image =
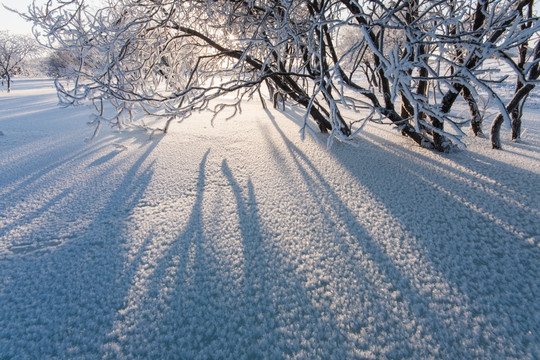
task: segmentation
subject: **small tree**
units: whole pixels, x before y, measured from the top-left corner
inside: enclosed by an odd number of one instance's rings
[[[11,88],[12,76],[16,73],[18,68],[23,62],[26,59],[35,53],[38,47],[37,44],[33,38],[28,36],[11,34],[7,31],[0,31],[0,75],[2,81],[6,81],[8,93]]]

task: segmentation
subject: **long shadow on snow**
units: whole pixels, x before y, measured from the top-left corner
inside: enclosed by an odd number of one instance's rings
[[[392,165],[396,165],[400,172],[413,175],[412,182],[402,179],[402,185],[410,189],[419,182],[413,177],[423,178],[422,172],[429,173],[431,178],[425,178],[419,183],[427,184],[450,197],[477,215],[495,223],[507,230],[512,229],[514,236],[518,235],[523,239],[540,234],[540,224],[533,220],[540,215],[540,194],[537,190],[537,174],[533,172],[474,153],[468,152],[463,152],[446,156],[446,162],[452,162],[458,166],[449,166],[445,162],[390,144],[383,139],[373,134],[367,134],[363,136],[382,148],[385,152],[392,153],[395,160]]]
[[[159,141],[154,141],[148,145],[143,154],[134,161],[120,181],[113,185],[114,189],[101,211],[84,231],[70,241],[46,250],[24,254],[16,254],[3,258],[0,263],[0,276],[3,280],[0,295],[0,346],[3,356],[11,357],[24,356],[30,358],[57,358],[99,357],[107,340],[107,335],[112,329],[117,311],[121,309],[129,284],[124,278],[124,233],[129,214],[143,195],[152,177],[152,163],[143,165]]]
[[[6,214],[11,212],[10,207],[15,205],[24,200],[29,193],[36,193],[35,187],[39,187],[39,182],[58,171],[66,164],[75,162],[89,157],[93,154],[107,147],[107,145],[103,144],[104,140],[101,140],[90,147],[79,148],[83,145],[78,144],[66,149],[64,146],[62,153],[63,155],[59,160],[57,156],[60,148],[60,144],[56,147],[47,151],[34,154],[31,159],[27,159],[19,162],[15,169],[7,174],[3,174],[6,178],[1,180],[7,187],[18,182],[20,182],[0,197],[0,210]],[[66,188],[57,195],[51,198],[38,208],[26,213],[15,221],[8,225],[0,229],[0,237],[4,236],[13,230],[19,227],[23,227],[28,224],[65,198],[71,196],[75,190],[74,188]],[[50,159],[54,159],[53,163]]]
[[[18,160],[16,164],[8,165],[0,176],[0,180],[4,184],[9,185],[25,177],[27,178],[11,189],[10,193],[0,197],[0,202],[9,202],[11,198],[19,198],[23,192],[28,192],[27,187],[31,184],[42,178],[64,164],[86,158],[108,146],[105,139],[101,139],[93,143],[91,147],[84,146],[82,143],[75,143],[70,148],[66,149],[64,144],[60,141],[53,147],[49,147],[45,149],[39,149],[29,157]],[[58,154],[61,148],[62,156],[58,159]],[[53,163],[50,159],[54,159]]]
[[[358,179],[364,185],[386,205],[394,217],[400,220],[419,242],[418,250],[425,254],[429,264],[444,276],[447,281],[464,296],[461,306],[465,307],[466,326],[470,329],[459,329],[462,339],[474,332],[470,339],[493,356],[504,353],[499,346],[503,343],[507,356],[528,356],[539,353],[540,333],[540,320],[529,313],[540,313],[540,304],[538,300],[540,271],[537,265],[538,247],[540,243],[539,202],[536,173],[471,152],[445,155],[460,166],[456,168],[411,151],[364,131],[363,137],[378,145],[379,151],[366,152],[369,148],[356,149],[336,144],[331,151]],[[535,151],[539,145],[525,142],[509,143],[503,151],[512,152],[516,149]],[[293,120],[301,125],[298,109],[293,108]],[[358,161],[351,166],[351,153],[355,153]],[[517,152],[516,157],[532,157]],[[429,197],[430,192],[437,194],[435,199]],[[387,182],[388,177],[394,178],[394,182]],[[435,304],[441,300],[430,298]],[[380,184],[393,184],[386,188]],[[471,329],[482,328],[480,332]]]
[[[154,239],[149,235],[138,251],[135,261],[122,273],[133,280],[127,281],[135,289],[128,292],[115,319],[115,325],[108,337],[108,342],[105,348],[105,358],[126,358],[130,357],[141,358],[193,358],[201,349],[193,350],[189,346],[196,346],[203,338],[197,337],[191,341],[192,332],[184,330],[186,324],[202,315],[189,310],[189,301],[196,303],[207,299],[187,299],[182,291],[182,284],[188,281],[187,269],[189,264],[192,246],[199,247],[203,239],[202,205],[205,182],[205,168],[210,149],[204,155],[199,166],[195,199],[189,218],[184,229],[178,237],[169,244],[165,244],[166,250],[151,273],[146,278],[143,269],[147,266],[144,253],[152,250]],[[141,284],[136,284],[136,276],[144,279],[138,279]]]
[[[247,199],[245,199],[244,191],[224,160],[222,164],[222,171],[231,185],[235,198],[242,240],[243,259],[245,264],[244,277],[244,299],[241,305],[249,311],[246,321],[252,324],[253,331],[248,331],[244,340],[251,350],[244,354],[251,358],[276,358],[301,357],[315,359],[346,358],[350,347],[338,329],[335,319],[328,318],[327,308],[313,303],[313,298],[306,286],[308,279],[290,261],[290,255],[282,245],[273,238],[272,232],[278,230],[271,227],[264,230],[261,227],[254,186],[249,178],[247,184]],[[266,226],[271,226],[269,221]]]
[[[447,325],[441,315],[432,310],[430,299],[416,289],[414,275],[405,273],[386,252],[382,245],[374,241],[363,226],[357,221],[356,216],[341,199],[310,159],[290,141],[279,127],[274,118],[269,113],[271,121],[285,143],[292,159],[315,198],[320,199],[321,208],[330,221],[339,222],[356,241],[349,244],[339,237],[330,236],[324,240],[333,242],[333,246],[340,249],[341,255],[351,261],[344,261],[343,266],[352,266],[358,282],[364,284],[364,290],[373,295],[373,299],[366,298],[367,302],[377,302],[365,312],[371,312],[371,322],[377,324],[377,330],[369,334],[355,345],[357,347],[371,350],[376,356],[387,356],[400,358],[433,355],[451,357],[451,351],[466,353],[465,349],[459,350],[463,337],[469,336],[469,333],[462,334],[455,332],[451,325]],[[369,278],[368,272],[354,261],[369,261],[376,263],[380,272],[379,277],[390,284],[387,288],[391,291],[385,294],[380,292],[373,278]],[[435,344],[427,344],[430,348],[425,348],[426,345],[418,344],[406,330],[404,322],[414,323],[417,327],[434,339]],[[387,353],[382,351],[377,341],[381,340],[377,331],[385,331],[388,326],[395,332],[392,339],[383,339],[388,342],[385,346],[394,347]],[[402,299],[397,301],[404,311],[398,315],[392,309],[396,305],[389,296],[396,289],[401,293]],[[362,323],[353,320],[352,332],[361,332]],[[355,247],[361,249],[363,254],[361,260],[352,252]],[[358,313],[359,318],[366,314]],[[334,317],[340,315],[335,312]]]
[[[323,313],[311,304],[311,298],[305,288],[306,279],[299,277],[286,262],[285,256],[271,244],[272,236],[261,228],[254,186],[248,178],[247,191],[234,176],[226,160],[222,160],[221,171],[232,191],[241,239],[241,248],[228,248],[238,255],[228,269],[228,261],[215,242],[225,242],[231,230],[224,226],[219,227],[220,234],[206,233],[203,210],[206,186],[216,182],[206,180],[206,169],[209,153],[207,151],[199,166],[195,199],[185,226],[176,239],[165,245],[166,251],[160,256],[155,268],[146,268],[147,279],[131,301],[123,306],[114,335],[110,339],[108,355],[112,357],[156,357],[191,358],[195,357],[232,358],[280,358],[298,356],[325,358],[345,356],[348,345],[342,337],[334,338],[337,326],[323,319]],[[145,260],[141,257],[136,265],[143,269]],[[307,347],[303,341],[307,339],[310,343]],[[318,348],[312,349],[314,340]]]
[[[385,205],[394,218],[399,219],[416,242],[418,251],[424,255],[424,261],[441,274],[455,292],[462,295],[454,307],[465,309],[463,327],[458,322],[452,325],[460,338],[457,343],[469,341],[469,351],[479,351],[488,357],[497,356],[526,357],[538,351],[540,325],[537,317],[529,315],[540,311],[540,301],[538,301],[540,270],[538,266],[539,249],[525,242],[528,236],[538,236],[537,206],[523,199],[527,194],[514,193],[513,188],[523,177],[530,178],[532,173],[515,167],[508,173],[501,175],[499,165],[509,166],[474,154],[469,157],[489,163],[484,167],[473,167],[466,157],[453,159],[469,171],[460,171],[391,143],[372,134],[364,133],[364,137],[376,146],[364,146],[359,150],[336,145],[331,151],[349,170],[364,185]],[[427,304],[442,305],[448,299],[439,299],[432,294],[419,299]],[[473,354],[464,349],[452,349],[467,357]],[[441,337],[441,345],[448,346],[449,342]],[[353,163],[351,152],[360,160]],[[470,174],[482,171],[483,177]],[[534,193],[535,186],[530,183],[530,191]],[[394,182],[387,181],[390,176]],[[495,183],[486,179],[495,179]],[[513,196],[516,201],[509,201]]]
[[[480,208],[484,205],[491,205],[490,211],[496,212],[505,211],[509,208],[523,212],[514,220],[527,219],[531,216],[540,216],[540,192],[536,191],[537,174],[517,166],[502,162],[471,151],[463,151],[451,154],[432,154],[432,158],[424,154],[410,151],[406,148],[397,146],[374,134],[363,133],[364,141],[367,140],[384,149],[384,152],[394,154],[393,158],[403,160],[400,168],[410,172],[414,169],[431,169],[447,183],[458,185],[465,191],[460,191],[458,195],[464,194],[469,190],[471,194],[490,199],[485,204],[481,201],[477,204]],[[522,191],[523,185],[529,189]],[[456,166],[449,166],[450,161]],[[493,202],[499,204],[493,206]],[[406,166],[411,164],[415,166]]]
[[[113,346],[107,355],[124,357],[128,355],[151,358],[245,358],[282,357],[281,351],[286,345],[278,345],[279,340],[275,332],[276,322],[269,281],[263,277],[268,274],[267,261],[259,247],[265,236],[260,231],[256,198],[252,184],[248,183],[248,198],[244,198],[242,189],[224,160],[220,169],[231,187],[236,204],[243,249],[231,249],[240,257],[232,269],[228,269],[215,243],[228,235],[226,227],[220,227],[221,234],[206,234],[203,213],[203,206],[206,181],[206,168],[210,150],[207,150],[199,166],[195,199],[188,220],[180,234],[169,244],[145,284],[147,296],[139,294],[133,300],[134,306],[127,310],[120,322],[124,322],[123,329],[131,329],[128,335],[119,330],[117,338],[110,340],[118,345],[115,352]],[[231,274],[230,270],[239,271],[243,269],[241,274]],[[264,353],[260,350],[272,350],[273,354]]]
[[[538,353],[540,321],[529,314],[540,312],[540,303],[536,297],[540,290],[536,279],[540,277],[537,264],[539,237],[537,195],[533,173],[475,154],[454,160],[467,170],[459,170],[411,152],[371,134],[363,135],[378,145],[375,152],[372,146],[361,146],[359,150],[338,143],[330,150],[340,162],[387,207],[393,217],[401,222],[418,245],[415,250],[424,256],[425,265],[435,270],[434,277],[441,273],[451,288],[446,290],[453,300],[441,299],[439,294],[426,295],[424,291],[418,295],[423,308],[434,307],[447,317],[449,307],[455,307],[459,315],[441,320],[454,336],[439,335],[437,339],[444,351],[457,352],[464,356],[484,354],[520,357]],[[300,112],[293,106],[291,119],[301,126]],[[514,188],[527,179],[530,190],[521,193]],[[472,166],[468,158],[487,165]],[[428,165],[435,163],[443,172],[439,173]],[[405,277],[413,281],[416,274],[410,273]],[[357,162],[351,163],[352,153],[356,154]],[[302,153],[292,144],[292,152]],[[304,177],[309,180],[308,174],[304,171]],[[395,260],[388,257],[388,264]],[[435,199],[428,195],[435,193]],[[456,296],[462,296],[461,302]],[[453,208],[458,210],[448,213]]]

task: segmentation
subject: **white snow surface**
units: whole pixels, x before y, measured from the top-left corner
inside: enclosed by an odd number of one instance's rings
[[[91,111],[88,107],[59,108],[51,80],[17,80],[11,93],[0,92],[0,302],[0,359],[13,359],[523,359],[540,359],[540,101],[530,97],[523,125],[526,130],[521,143],[509,142],[509,130],[504,128],[503,151],[490,150],[489,139],[466,138],[469,149],[445,155],[422,149],[387,126],[368,124],[355,141],[358,147],[336,142],[328,151],[323,134],[319,145],[310,135],[302,142],[298,132],[303,109],[289,106],[286,112],[262,109],[258,101],[245,103],[241,114],[226,122],[222,116],[210,125],[210,115],[202,113],[173,126],[169,134],[152,136],[139,130],[118,132],[105,128],[95,140],[84,142],[93,132],[85,125]]]

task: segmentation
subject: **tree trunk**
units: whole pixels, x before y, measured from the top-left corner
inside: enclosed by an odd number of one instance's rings
[[[445,147],[444,141],[446,138],[438,132],[436,131],[432,131],[433,140],[436,151],[437,150],[440,152],[444,152],[446,149],[446,145]],[[443,130],[444,123],[440,121],[440,120],[436,118],[432,118],[432,124],[434,128],[441,130]]]
[[[516,140],[520,138],[521,130],[521,111],[517,108],[512,111],[511,118],[511,136],[512,140]]]
[[[462,95],[469,107],[470,112],[472,117],[471,122],[471,127],[473,132],[475,136],[484,137],[482,129],[482,123],[483,119],[477,104],[476,100],[470,90],[465,86],[462,90]]]
[[[521,129],[522,108],[526,100],[526,96],[511,113],[511,132],[512,140],[520,139]],[[528,51],[528,40],[519,47],[519,60],[517,65],[519,69],[523,70],[525,65]],[[533,17],[533,1],[528,5],[527,18],[530,19]],[[532,22],[525,22],[521,27],[522,31],[532,26]],[[519,91],[523,84],[519,78],[516,81],[516,92]],[[520,9],[520,14],[523,18],[523,9]]]
[[[266,104],[261,92],[260,87],[260,85],[257,89],[257,90],[261,104],[264,110],[265,109],[266,111],[267,107]]]
[[[517,91],[512,99],[506,107],[507,113],[512,113],[523,99],[526,97],[535,86],[535,85],[529,83],[521,88],[519,91]],[[502,113],[497,116],[492,125],[491,132],[491,141],[493,149],[501,149],[500,133],[500,129],[504,121],[504,117]],[[537,79],[538,75],[539,74],[535,74]]]
[[[520,112],[518,106],[523,105],[522,103],[526,98],[530,92],[536,85],[529,83],[516,89],[514,96],[506,107],[506,109],[509,114],[513,114],[516,110]],[[493,149],[501,149],[500,132],[501,125],[505,121],[502,113],[497,116],[492,125],[491,132],[491,141]],[[540,68],[537,62],[532,68],[528,80],[531,81],[536,80],[540,75]],[[540,59],[540,40],[538,40],[535,46],[534,53],[534,57],[533,61]],[[519,120],[519,127],[517,120],[512,126],[513,131],[515,126],[517,131],[521,129],[521,125]]]

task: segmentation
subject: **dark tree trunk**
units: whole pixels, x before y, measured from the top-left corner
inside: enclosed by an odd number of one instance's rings
[[[525,96],[523,100],[521,100],[517,107],[512,111],[511,116],[511,132],[512,140],[516,140],[520,138],[521,132],[521,128],[522,108],[524,105],[527,96]],[[528,51],[528,40],[519,47],[519,60],[517,65],[519,69],[523,70],[525,65]],[[531,1],[528,6],[527,17],[530,20],[533,16],[533,2]],[[516,92],[519,91],[523,84],[519,78],[518,78],[516,82]],[[531,26],[532,26],[532,22],[525,22],[521,27],[522,30],[525,30]],[[523,9],[520,9],[520,15],[523,16]]]
[[[524,101],[532,89],[536,86],[530,82],[525,85],[522,84],[516,91],[513,97],[506,107],[506,111],[510,114],[512,114],[516,111],[521,112],[518,106],[522,106]],[[499,114],[492,124],[491,133],[491,141],[493,149],[501,149],[500,133],[500,129],[504,120],[503,114]],[[537,62],[530,71],[528,79],[530,81],[536,80],[540,75],[540,68]],[[534,57],[533,61],[540,59],[540,40],[537,40],[534,51]],[[514,125],[516,130],[520,130],[521,126],[520,121],[518,127],[518,121],[511,125],[514,132]]]
[[[264,109],[266,110],[267,108],[266,103],[262,95],[260,87],[260,85],[257,89],[257,90],[261,104],[263,108]]]
[[[517,107],[511,114],[511,136],[512,140],[515,140],[520,139],[521,131],[521,114],[522,116],[520,109]],[[525,98],[521,103],[520,105],[524,104]]]
[[[436,150],[440,152],[444,152],[446,150],[445,141],[446,137],[445,137],[438,132],[434,130],[433,129],[432,133],[434,145]],[[432,118],[432,124],[434,128],[442,131],[443,129],[444,124],[440,120],[436,118]]]
[[[512,99],[506,107],[507,113],[512,113],[523,99],[526,97],[535,86],[531,84],[527,84],[517,91]],[[501,149],[500,132],[501,127],[504,121],[504,118],[503,114],[499,114],[492,124],[491,133],[491,141],[493,149]],[[537,79],[539,74],[535,74]]]
[[[441,111],[445,114],[449,113],[459,94],[466,87],[462,84],[456,82],[447,92],[443,97],[441,103]],[[475,31],[481,28],[485,21],[486,17],[486,12],[488,1],[478,0],[474,16],[474,21],[473,30]],[[478,56],[471,56],[467,62],[463,64],[466,68],[471,69],[477,64],[480,59]],[[439,135],[436,140],[434,135],[434,140],[436,148],[443,146]],[[438,119],[432,119],[432,123],[434,127],[439,128],[438,123],[442,124],[442,121]],[[496,32],[491,38],[495,42],[502,33]],[[459,56],[461,56],[461,51],[458,51]],[[455,29],[450,31],[455,33]]]
[[[471,122],[471,127],[473,132],[475,136],[484,137],[482,129],[482,125],[483,119],[477,104],[476,100],[470,90],[465,86],[462,90],[462,95],[469,107],[470,112],[472,117]]]

